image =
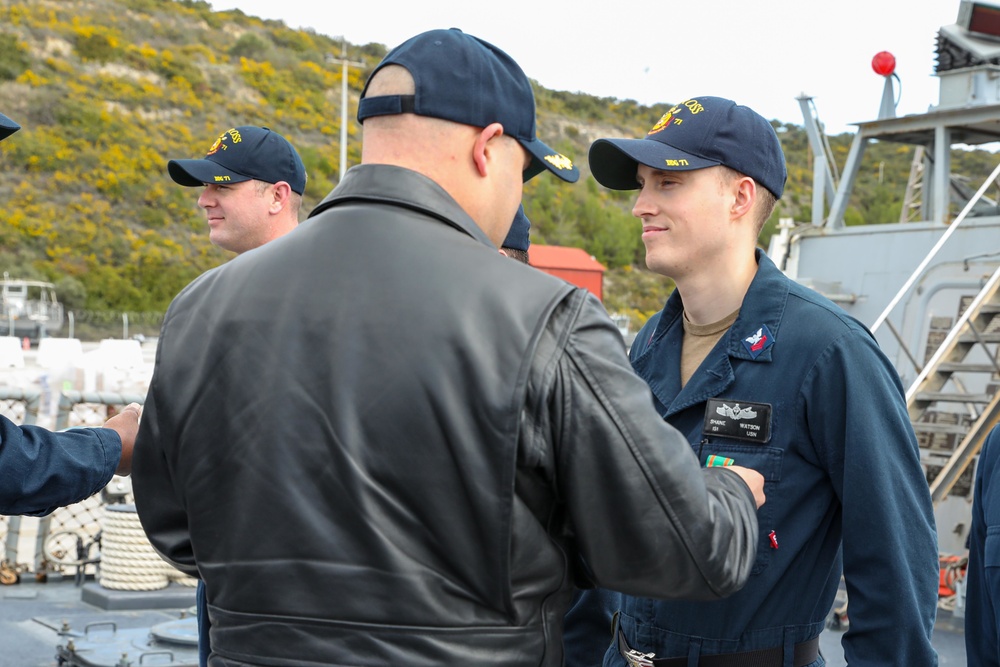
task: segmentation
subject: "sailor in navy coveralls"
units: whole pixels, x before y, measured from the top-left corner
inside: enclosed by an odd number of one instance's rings
[[[832,302],[787,278],[755,244],[760,229],[783,190],[786,174],[781,146],[770,124],[750,109],[720,98],[700,97],[672,108],[643,140],[599,140],[591,147],[590,162],[594,177],[607,188],[640,190],[633,213],[642,219],[648,265],[678,285],[661,312],[651,318],[637,336],[629,354],[635,371],[648,382],[661,415],[686,435],[704,466],[735,462],[764,474],[767,503],[760,509],[757,560],[748,585],[725,600],[692,602],[643,599],[598,589],[584,593],[567,616],[567,664],[576,667],[603,665],[803,667],[825,665],[817,643],[843,572],[849,597],[850,628],[843,641],[849,665],[935,665],[938,659],[930,641],[937,603],[938,559],[932,507],[899,377],[868,330]]]

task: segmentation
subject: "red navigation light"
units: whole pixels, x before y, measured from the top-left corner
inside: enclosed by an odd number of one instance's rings
[[[890,53],[886,51],[881,51],[874,56],[872,60],[872,67],[875,72],[882,76],[889,76],[893,74],[896,64],[895,57]]]

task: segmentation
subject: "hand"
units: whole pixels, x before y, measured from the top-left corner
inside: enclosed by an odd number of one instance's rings
[[[758,509],[765,503],[766,499],[764,492],[764,478],[760,473],[754,470],[740,466],[732,465],[724,468],[739,475],[751,490]]]
[[[104,426],[117,432],[121,439],[122,445],[122,454],[115,474],[122,475],[130,475],[131,469],[133,448],[138,429],[141,406],[137,403],[131,403],[120,412],[107,420]]]

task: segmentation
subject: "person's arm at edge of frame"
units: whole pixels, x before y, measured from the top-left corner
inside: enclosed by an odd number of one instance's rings
[[[987,566],[995,570],[1000,561],[986,561],[986,545],[988,525],[984,503],[987,499],[986,488],[989,483],[995,486],[1000,480],[996,479],[1000,460],[1000,425],[991,431],[982,448],[976,473],[969,543],[969,556],[966,582],[965,639],[968,667],[1000,667],[1000,626],[995,608],[1000,601],[1000,575],[987,576]],[[989,493],[994,498],[998,497],[996,489]]]
[[[724,469],[701,469],[686,439],[656,414],[648,387],[630,368],[620,335],[597,300],[580,289],[557,308],[567,320],[568,335],[549,392],[557,467],[563,497],[567,500],[576,541],[598,586],[649,597],[714,599],[733,593],[746,583],[755,558],[757,531],[755,494],[737,473]],[[746,472],[760,479],[759,494],[763,494],[762,479],[755,471]]]
[[[936,614],[939,577],[937,539],[929,490],[920,463],[918,446],[912,429],[899,376],[870,334],[853,329],[837,338],[822,354],[801,388],[809,435],[842,503],[844,575],[848,591],[850,626],[842,641],[848,663],[854,667],[874,665],[935,665],[938,657],[930,641]]]
[[[46,515],[57,509],[83,500],[100,491],[111,479],[114,474],[129,475],[140,410],[139,404],[131,404],[99,428],[77,428],[55,432],[36,426],[20,426],[0,416],[0,469],[3,481],[0,485],[0,515]]]

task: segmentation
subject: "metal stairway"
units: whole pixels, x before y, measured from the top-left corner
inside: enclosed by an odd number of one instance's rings
[[[967,470],[971,476],[969,466],[979,452],[986,437],[1000,418],[1000,316],[1000,271],[999,266],[958,319],[908,390],[906,396],[910,418],[921,445],[921,460],[926,470],[932,498],[935,505],[946,497]]]

